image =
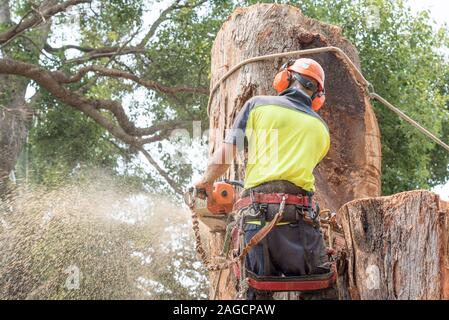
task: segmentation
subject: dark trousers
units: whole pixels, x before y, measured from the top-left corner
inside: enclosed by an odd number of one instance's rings
[[[247,254],[245,265],[247,270],[259,276],[297,276],[328,273],[330,269],[329,259],[323,237],[318,227],[310,225],[301,218],[298,221],[284,225],[277,226],[257,245]],[[262,292],[249,288],[248,295],[248,300],[263,299],[271,299],[274,293],[270,292]],[[261,226],[253,224],[245,224],[245,245],[260,230]],[[329,294],[329,290],[324,290],[320,292],[307,293],[301,294],[301,298],[308,299],[320,299],[329,296],[335,297],[333,293]],[[279,209],[279,205],[268,205],[268,213],[275,214]],[[295,211],[295,206],[287,205],[284,212]],[[254,192],[260,192],[257,186]],[[286,192],[280,190],[277,192]],[[335,291],[332,287],[330,290]]]

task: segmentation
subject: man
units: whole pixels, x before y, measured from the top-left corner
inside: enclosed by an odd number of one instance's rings
[[[276,76],[273,85],[279,96],[256,96],[247,101],[237,116],[233,126],[220,147],[212,156],[211,161],[202,180],[196,184],[197,188],[209,189],[210,185],[227,171],[238,150],[247,145],[248,151],[244,190],[241,195],[242,199],[250,196],[253,201],[255,194],[289,194],[310,199],[315,190],[313,170],[329,151],[330,138],[327,126],[316,112],[324,102],[324,84],[325,76],[322,68],[315,60],[303,58],[295,61],[289,61]],[[330,265],[323,239],[316,222],[316,211],[309,207],[287,204],[285,208],[283,220],[272,230],[264,240],[250,251],[246,259],[246,270],[257,276],[293,276],[319,274],[329,272]],[[245,243],[249,241],[266,222],[272,220],[279,209],[280,200],[276,203],[251,203],[252,214],[245,220]],[[268,299],[272,297],[272,292],[258,292],[250,288],[247,299]]]

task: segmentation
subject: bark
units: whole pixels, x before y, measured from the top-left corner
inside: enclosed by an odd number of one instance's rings
[[[344,204],[354,199],[365,197],[375,197],[380,195],[381,154],[379,129],[373,110],[363,90],[357,83],[347,65],[331,53],[310,56],[322,65],[326,73],[326,87],[327,99],[325,107],[319,112],[329,126],[331,137],[331,147],[328,155],[318,167],[315,173],[318,199],[322,207],[336,211]],[[288,5],[266,4],[260,4],[245,8],[239,8],[229,17],[220,30],[213,45],[211,67],[211,86],[232,67],[244,59],[266,54],[328,46],[335,46],[341,48],[359,68],[360,62],[354,46],[342,36],[341,29],[306,17],[296,8]],[[277,59],[247,65],[239,70],[224,83],[215,95],[210,111],[210,154],[222,143],[226,130],[231,126],[236,115],[246,101],[254,95],[275,95],[271,86],[273,78],[286,59]],[[235,293],[231,276],[224,271],[219,288],[219,298],[233,298]],[[240,154],[238,163],[233,165],[228,177],[244,180],[244,155]],[[218,254],[222,245],[223,233],[215,233],[210,236],[211,254]],[[211,274],[211,280],[215,283],[216,274]]]
[[[25,95],[30,79],[27,79],[9,74],[0,73],[0,78],[0,196],[6,192],[9,174],[13,170],[27,137],[28,131],[28,126],[32,117],[32,113],[25,100]],[[39,27],[34,43],[38,48],[33,47],[29,42],[24,41],[23,46],[28,49],[28,52],[36,52],[33,58],[36,63],[39,58],[40,51],[46,42],[50,31],[50,21]],[[9,4],[8,0],[0,0],[0,23],[11,23]],[[2,58],[7,58],[14,53],[14,47],[6,47],[2,49]]]
[[[6,191],[4,190],[8,176],[14,166],[26,135],[26,128],[20,108],[26,104],[24,99],[26,86],[23,82],[19,83],[13,80],[11,76],[0,75],[0,195]],[[6,24],[11,23],[11,17],[9,7],[9,1],[5,0],[0,0],[0,24]]]
[[[411,191],[388,197],[373,198],[353,201],[343,206],[338,212],[344,231],[348,255],[347,282],[344,286],[348,291],[352,299],[379,299],[398,300],[449,299],[449,203],[441,201],[437,195],[427,191]]]
[[[11,77],[0,76],[0,89],[3,93],[8,92],[11,96],[7,104],[0,109],[0,183],[4,182],[14,167],[20,152],[27,136],[27,110],[25,107],[25,94],[26,86],[11,79]]]

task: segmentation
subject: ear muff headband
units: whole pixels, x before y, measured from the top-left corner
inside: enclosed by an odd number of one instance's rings
[[[316,93],[318,89],[317,84],[316,86],[313,82],[297,73],[293,73],[293,78],[299,82],[303,86],[307,89],[311,91]]]
[[[293,64],[294,64],[295,60],[289,60],[281,67],[281,71],[275,76],[273,83],[273,88],[279,93],[280,93],[288,88],[293,78],[298,81],[306,88],[314,92],[311,98],[312,102],[312,109],[315,111],[319,110],[324,104],[325,100],[325,93],[324,89],[319,92],[317,86],[311,81],[307,79],[299,74],[290,72],[287,68]]]

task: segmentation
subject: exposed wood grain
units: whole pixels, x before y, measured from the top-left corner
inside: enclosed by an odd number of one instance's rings
[[[427,191],[410,191],[387,197],[373,198],[353,201],[343,206],[338,213],[344,231],[348,255],[348,289],[353,299],[421,300],[434,299],[449,299],[449,254],[448,250],[449,220],[449,208],[448,204],[440,200],[437,195]]]

